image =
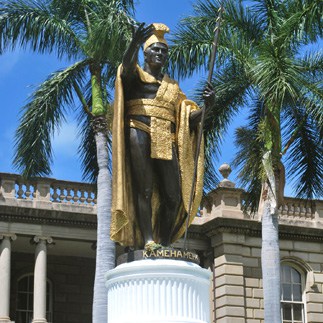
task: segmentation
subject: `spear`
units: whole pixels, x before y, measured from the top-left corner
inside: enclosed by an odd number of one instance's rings
[[[205,117],[205,110],[206,110],[205,106],[202,110],[201,120],[200,123],[200,127],[197,140],[197,145],[194,163],[194,170],[191,189],[187,218],[186,221],[186,227],[184,237],[184,249],[186,249],[186,245],[188,228],[190,215],[192,211],[192,207],[195,189],[196,188],[197,170],[199,154],[200,151],[203,132]],[[219,35],[222,16],[224,10],[223,3],[221,3],[219,10],[218,9],[219,14],[216,20],[216,26],[214,30],[214,37],[211,55],[209,65],[209,69],[207,81],[210,84],[212,80],[216,56],[217,52]]]

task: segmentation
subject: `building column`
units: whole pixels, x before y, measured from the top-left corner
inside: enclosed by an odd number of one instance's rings
[[[53,239],[50,237],[35,236],[32,241],[36,244],[35,257],[34,280],[34,290],[33,313],[33,323],[47,323],[46,316],[46,296],[47,274],[47,244],[53,243]]]
[[[16,234],[0,234],[0,293],[0,323],[10,323],[11,321],[9,316],[10,308],[10,284],[11,262],[11,241],[16,239]]]

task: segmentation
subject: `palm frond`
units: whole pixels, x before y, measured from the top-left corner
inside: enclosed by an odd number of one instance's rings
[[[249,46],[251,42],[254,46],[260,43],[264,37],[264,29],[263,29],[258,16],[254,15],[251,9],[252,7],[245,6],[242,1],[231,0],[229,1],[225,1],[224,32],[228,34],[228,36],[224,38],[229,39],[229,34],[233,32],[238,34],[249,41]]]
[[[321,52],[307,52],[304,57],[295,59],[294,64],[289,66],[290,73],[294,77],[285,79],[293,85],[291,85],[295,90],[291,96],[291,92],[287,92],[283,103],[282,110],[286,107],[288,108],[292,106],[300,106],[304,107],[311,118],[316,121],[318,125],[323,125],[323,71],[322,67],[323,61]],[[294,95],[295,91],[297,95]]]
[[[73,85],[75,82],[82,85],[85,72],[84,70],[88,63],[86,60],[77,63],[66,69],[52,74],[45,82],[40,85],[32,95],[28,104],[22,108],[23,115],[20,119],[20,125],[16,131],[15,138],[15,153],[13,163],[17,170],[27,177],[34,176],[42,176],[51,174],[50,165],[52,161],[52,151],[51,140],[55,130],[59,128],[61,124],[65,119],[64,115],[66,107],[70,106],[74,103],[73,92]]]
[[[240,185],[246,189],[248,193],[246,195],[244,203],[244,210],[253,213],[257,211],[261,191],[263,171],[262,161],[263,151],[263,143],[259,134],[259,124],[260,124],[264,114],[264,107],[263,102],[258,98],[253,101],[250,111],[250,117],[247,126],[237,128],[235,134],[235,144],[237,151],[233,164],[239,171],[238,177]]]
[[[305,73],[308,73],[318,81],[323,79],[323,50],[320,50],[316,51],[307,51],[300,60],[300,64],[302,69]]]
[[[132,1],[115,1],[97,1],[99,4],[99,10],[96,8],[89,8],[88,14],[89,22],[91,26],[91,30],[86,41],[86,47],[87,55],[99,61],[117,62],[121,62],[123,53],[125,52],[127,44],[129,43],[131,36],[131,25],[137,22],[132,18],[133,13],[130,6],[126,6],[122,3],[132,3]]]
[[[317,41],[323,34],[323,6],[321,0],[315,0],[311,1],[287,1],[280,6],[284,6],[284,19],[279,19],[281,20],[279,31],[276,36],[281,44],[292,42],[301,42],[305,44]]]
[[[301,13],[299,22],[298,26],[299,27],[295,26],[295,32],[299,39],[303,39],[305,43],[314,42],[323,36],[323,6],[322,1],[318,0],[306,0],[302,1],[298,0],[299,1],[289,1],[291,4],[288,9],[291,12],[297,15],[297,11]]]
[[[306,108],[307,112],[312,118],[316,120],[319,125],[323,125],[323,84],[322,79],[316,83],[312,78],[312,82],[310,81],[310,77],[306,78],[306,74],[305,77],[301,79],[299,83],[300,89],[301,104]]]
[[[169,66],[170,74],[174,75],[178,78],[190,77],[197,71],[203,71],[207,70],[211,53],[214,36],[214,31],[218,14],[219,5],[219,1],[212,0],[205,1],[198,1],[194,8],[194,15],[188,17],[181,20],[172,40],[172,44],[169,55]],[[245,9],[240,0],[238,4],[234,1],[225,1],[225,10],[221,25],[217,56],[216,67],[219,68],[227,63],[227,60],[235,57],[238,61],[246,63],[253,57],[252,48],[262,40],[263,36],[263,32],[255,17],[251,15],[251,10]]]
[[[97,182],[98,172],[99,170],[97,162],[97,154],[95,138],[95,134],[92,127],[91,117],[83,114],[85,113],[82,111],[79,119],[81,122],[79,128],[79,135],[81,138],[81,142],[78,151],[79,157],[81,161],[82,169],[82,176],[83,180],[93,183]],[[112,139],[111,132],[107,129],[108,137],[108,148],[109,160],[108,169],[111,175],[112,173]]]
[[[252,11],[253,16],[256,16],[263,30],[265,30],[268,32],[273,33],[276,29],[279,22],[278,11],[278,7],[280,3],[278,1],[270,0],[253,0],[253,2],[249,9]]]
[[[64,19],[70,23],[72,24],[76,22],[77,21],[84,23],[85,17],[84,6],[84,2],[76,0],[63,1],[59,0],[50,0],[47,5],[51,8],[49,10],[62,19]]]
[[[218,181],[218,178],[216,174],[215,162],[220,154],[222,138],[231,120],[241,106],[245,104],[245,100],[250,84],[248,78],[245,74],[243,69],[233,63],[225,68],[224,68],[215,75],[212,83],[215,90],[215,103],[206,113],[206,117],[204,125],[206,159],[205,164],[205,175],[204,186],[205,191],[213,189]],[[195,100],[201,105],[203,104],[201,98],[205,84],[201,83],[198,90],[196,92]]]
[[[178,78],[191,77],[194,72],[207,69],[208,65],[208,59],[210,56],[212,48],[212,43],[214,36],[215,21],[212,27],[207,25],[201,26],[187,20],[182,23],[174,34],[175,39],[172,39],[172,45],[169,52],[169,66],[170,74],[178,76]]]
[[[52,11],[48,1],[27,0],[29,1],[16,0],[12,1],[0,1],[0,51],[8,49],[13,49],[18,46],[25,48],[29,46],[31,50],[41,53],[47,53],[56,52],[59,58],[65,55],[70,58],[79,55],[82,47],[77,35],[73,30],[71,25],[67,20],[58,18]]]
[[[315,120],[310,117],[305,109],[301,107],[291,107],[286,110],[286,121],[284,125],[284,133],[290,135],[296,128],[297,130],[294,134],[295,138],[286,156],[287,176],[294,184],[294,188],[298,197],[309,199],[318,198],[323,196],[323,147],[322,124],[318,124]]]
[[[297,60],[293,59],[289,50],[289,49],[279,47],[277,48],[273,46],[268,40],[261,45],[261,50],[256,63],[251,70],[255,83],[259,88],[262,98],[271,104],[274,104],[280,108],[285,100],[286,96],[293,98],[295,102],[299,99],[299,84],[301,72],[301,67]]]

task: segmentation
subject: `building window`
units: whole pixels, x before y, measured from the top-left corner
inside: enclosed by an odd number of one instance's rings
[[[302,274],[297,270],[295,268],[285,264],[281,266],[281,305],[282,317],[283,323],[305,323],[303,292],[303,287]]]
[[[23,276],[18,279],[17,288],[16,316],[16,323],[31,323],[33,318],[33,298],[34,278],[34,274],[28,274]],[[47,279],[47,284],[46,307],[46,318],[48,323],[53,322],[52,317],[52,286],[51,282]]]

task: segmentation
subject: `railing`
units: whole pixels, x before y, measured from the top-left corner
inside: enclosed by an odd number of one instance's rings
[[[97,202],[96,195],[96,185],[77,182],[62,181],[50,178],[35,178],[27,181],[18,174],[0,173],[0,204],[27,206],[54,209],[60,209],[60,206],[68,209],[72,212],[78,212],[80,209],[76,206],[87,208],[91,208],[95,207]],[[202,220],[210,217],[229,217],[259,220],[258,215],[254,216],[243,214],[241,209],[243,194],[243,190],[234,188],[222,187],[211,192],[208,199],[208,207],[204,205],[200,209],[198,218]],[[323,225],[323,201],[319,200],[312,202],[300,199],[286,197],[284,205],[279,209],[280,221],[284,222],[293,221],[307,221],[319,223]],[[83,212],[87,212],[85,208]]]
[[[261,220],[261,214],[253,214],[241,211],[241,206],[243,205],[244,191],[240,189],[232,187],[218,187],[218,188],[209,193],[207,197],[203,200],[200,212],[200,218],[202,222],[205,222],[206,218],[223,217],[254,220],[258,221]],[[297,198],[285,197],[284,201],[284,205],[279,208],[279,220],[281,224],[291,224],[308,225],[312,227],[323,227],[323,201],[319,200],[309,201]]]
[[[18,178],[15,182],[15,196],[17,199],[21,199],[32,200],[36,197],[37,183],[27,182],[29,181],[23,181],[19,179]]]
[[[97,203],[95,188],[95,186],[90,184],[67,182],[57,181],[51,185],[51,198],[52,202],[67,203],[86,205],[93,205]]]
[[[92,184],[56,180],[51,178],[37,178],[29,180],[24,179],[20,175],[4,173],[0,173],[0,203],[4,201],[14,201],[12,200],[21,201],[56,203],[79,206],[90,207],[95,206],[97,202],[96,195],[96,186]]]
[[[316,209],[317,209],[314,203],[309,201],[293,198],[288,198],[288,197],[284,199],[284,204],[281,208],[280,206],[279,212],[280,218],[284,219],[289,218],[304,220],[311,220],[315,218]],[[321,201],[318,201],[319,204],[323,204]]]

